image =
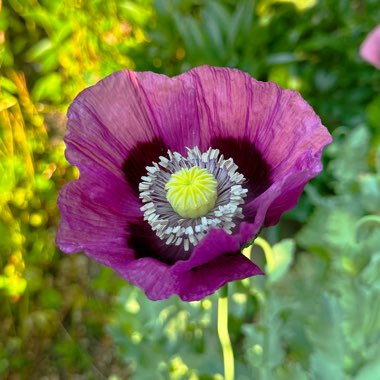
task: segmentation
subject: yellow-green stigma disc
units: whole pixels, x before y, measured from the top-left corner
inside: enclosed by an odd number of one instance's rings
[[[170,179],[166,185],[167,193],[166,198],[176,213],[185,218],[197,218],[205,215],[214,207],[217,197],[217,182],[214,176],[205,169],[200,169],[197,165],[189,169],[185,168],[171,175]]]

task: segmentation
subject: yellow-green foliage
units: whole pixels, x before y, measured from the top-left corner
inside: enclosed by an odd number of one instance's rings
[[[151,14],[150,2],[119,1],[113,2],[47,1],[43,2],[10,0],[4,3],[0,13],[0,65],[0,319],[2,323],[0,331],[0,378],[16,375],[29,379],[42,377],[63,367],[68,374],[86,369],[90,374],[95,371],[91,364],[93,360],[87,352],[106,318],[107,305],[92,303],[88,277],[89,265],[84,257],[63,257],[55,245],[55,233],[59,218],[56,202],[59,189],[78,175],[76,168],[69,166],[64,156],[65,113],[68,105],[78,92],[114,70],[134,66],[126,51],[146,39],[142,28]],[[101,307],[90,318],[83,315]],[[114,280],[108,278],[104,281],[112,287]],[[59,358],[44,361],[47,355]],[[82,347],[76,343],[76,338],[82,339]],[[106,270],[103,276],[110,276]]]

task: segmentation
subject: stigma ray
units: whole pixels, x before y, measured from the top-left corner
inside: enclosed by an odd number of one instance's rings
[[[149,223],[152,229],[163,242],[168,245],[182,246],[185,251],[198,244],[211,228],[222,228],[230,235],[236,225],[236,221],[243,218],[242,206],[248,190],[243,187],[245,180],[244,176],[238,172],[238,166],[234,163],[232,158],[225,159],[218,149],[209,148],[206,152],[201,152],[197,146],[191,149],[187,147],[187,158],[176,152],[168,151],[167,157],[160,156],[158,163],[154,162],[147,169],[146,175],[142,177],[139,185],[140,197],[143,203],[141,210],[144,216],[144,220]],[[184,169],[191,171],[195,166],[200,170],[204,169],[216,179],[216,199],[214,205],[202,215],[194,217],[183,217],[177,213],[167,199],[167,185],[172,176]]]

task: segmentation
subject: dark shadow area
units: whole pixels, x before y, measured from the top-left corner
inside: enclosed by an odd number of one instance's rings
[[[182,247],[183,246],[166,245],[164,241],[159,239],[149,224],[141,219],[140,221],[129,222],[127,227],[128,233],[127,245],[135,251],[136,258],[140,258],[149,257],[154,258],[162,262],[170,265],[181,259],[187,259],[190,255],[192,250],[185,252]]]
[[[164,142],[159,138],[155,138],[150,142],[142,142],[137,144],[131,151],[128,157],[124,162],[122,168],[126,179],[137,196],[139,193],[139,184],[141,181],[141,177],[146,174],[146,166],[152,165],[152,162],[157,162],[160,155],[166,155],[168,149]]]
[[[248,202],[255,198],[267,189],[271,184],[270,176],[271,172],[271,169],[269,165],[264,159],[258,149],[250,142],[246,140],[233,138],[234,137],[222,137],[218,138],[214,138],[211,143],[212,148],[219,149],[225,158],[232,158],[238,167],[238,172],[244,175],[247,181],[247,185],[249,191],[246,202]]]

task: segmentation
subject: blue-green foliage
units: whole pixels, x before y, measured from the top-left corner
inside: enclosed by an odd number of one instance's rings
[[[365,161],[369,154],[369,134],[367,128],[359,127],[336,139],[327,152],[331,160],[326,170],[331,176],[335,194],[322,197],[310,184],[308,191],[316,209],[294,239],[285,239],[273,246],[271,265],[266,267],[267,276],[245,280],[232,286],[230,326],[236,353],[238,379],[340,379],[377,380],[379,372],[380,336],[380,217],[368,213],[379,207],[380,183],[380,170]],[[118,312],[108,328],[126,361],[132,363],[136,379],[149,379],[149,374],[157,373],[158,378],[188,379],[193,374],[205,379],[222,373],[222,356],[215,336],[216,296],[202,302],[185,304],[176,300],[154,303],[148,302],[140,291],[127,289],[120,293]],[[260,254],[255,246],[253,253],[256,260]]]

